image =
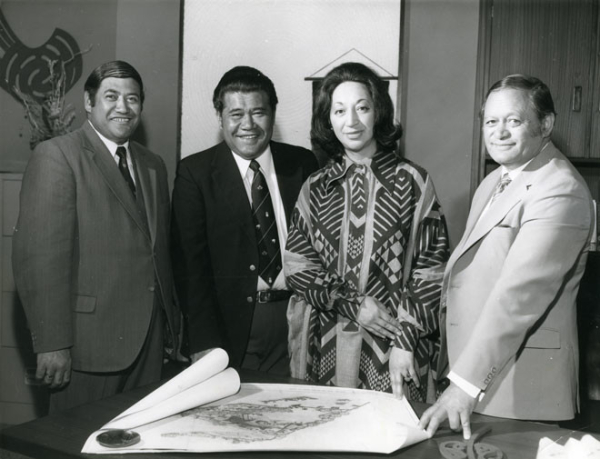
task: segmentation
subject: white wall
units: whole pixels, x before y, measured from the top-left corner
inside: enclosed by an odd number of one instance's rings
[[[477,122],[475,98],[479,17],[479,0],[406,0],[405,11],[408,27],[406,39],[405,73],[407,90],[404,100],[405,156],[424,167],[431,175],[448,223],[452,248],[457,244],[464,230],[470,204],[471,159],[473,152],[473,137],[474,127]]]
[[[181,157],[206,149],[220,141],[219,129],[212,104],[212,93],[222,75],[235,65],[249,65],[257,68],[274,81],[279,100],[274,139],[310,148],[311,82],[303,80],[354,47],[396,77],[398,69],[400,13],[400,0],[185,0],[184,5],[181,138]],[[397,83],[392,80],[390,87],[392,99],[396,100]]]

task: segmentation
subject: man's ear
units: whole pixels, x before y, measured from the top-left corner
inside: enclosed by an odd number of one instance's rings
[[[542,137],[550,137],[551,133],[552,133],[555,121],[555,114],[551,113],[551,114],[546,115],[544,119],[542,120],[541,125]]]
[[[216,112],[219,126],[219,127],[222,131],[223,128],[222,113],[220,112]]]
[[[93,105],[91,100],[90,95],[88,91],[84,91],[84,106],[85,110],[88,114],[91,113],[91,112]]]

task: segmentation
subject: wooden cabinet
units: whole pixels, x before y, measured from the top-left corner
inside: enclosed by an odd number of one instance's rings
[[[479,74],[478,98],[481,104],[488,87],[508,74],[523,73],[538,77],[548,85],[553,96],[557,117],[552,139],[559,149],[573,161],[587,181],[595,200],[599,199],[600,155],[600,79],[598,29],[599,0],[483,0],[481,4]],[[476,134],[479,150],[473,170],[477,175],[473,181],[474,188],[494,165],[486,154],[480,134]]]

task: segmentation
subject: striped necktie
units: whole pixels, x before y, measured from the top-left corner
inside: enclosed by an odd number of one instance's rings
[[[277,228],[273,206],[266,180],[257,161],[251,160],[250,167],[254,172],[254,176],[251,187],[252,207],[253,216],[258,244],[259,254],[259,274],[271,287],[282,268],[281,265],[281,255]]]
[[[501,178],[500,182],[497,185],[493,195],[490,201],[491,206],[494,202],[499,196],[506,188],[511,182],[511,179],[508,173],[504,173]]]

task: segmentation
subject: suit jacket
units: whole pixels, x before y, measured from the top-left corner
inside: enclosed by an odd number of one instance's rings
[[[193,353],[214,347],[222,347],[227,351],[234,367],[241,365],[248,341],[253,314],[258,280],[258,249],[249,200],[238,168],[229,147],[223,142],[207,150],[190,156],[180,161],[173,193],[172,244],[173,263],[178,297],[188,321],[189,352]],[[271,141],[270,146],[282,199],[288,224],[295,203],[303,182],[317,167],[316,159],[311,152],[303,148]]]
[[[474,410],[489,415],[520,419],[561,420],[573,418],[578,402],[578,343],[576,323],[576,296],[585,266],[591,233],[592,202],[588,188],[582,178],[566,158],[550,143],[526,167],[479,220],[481,214],[499,181],[500,168],[493,172],[483,181],[475,193],[465,232],[448,263],[443,284],[442,309],[447,315],[441,318],[443,344],[447,350],[447,359],[441,361],[440,374],[447,373],[448,368],[486,392]]]
[[[126,369],[140,352],[148,331],[156,292],[165,310],[171,332],[176,336],[179,325],[174,309],[168,235],[169,225],[169,196],[166,168],[161,158],[135,142],[129,142],[137,180],[137,194],[141,194],[145,203],[145,218],[110,153],[88,122],[78,130],[42,143],[36,148],[24,174],[20,200],[20,212],[13,240],[13,263],[16,285],[28,319],[35,353],[71,348],[73,369],[94,372],[110,372]]]

